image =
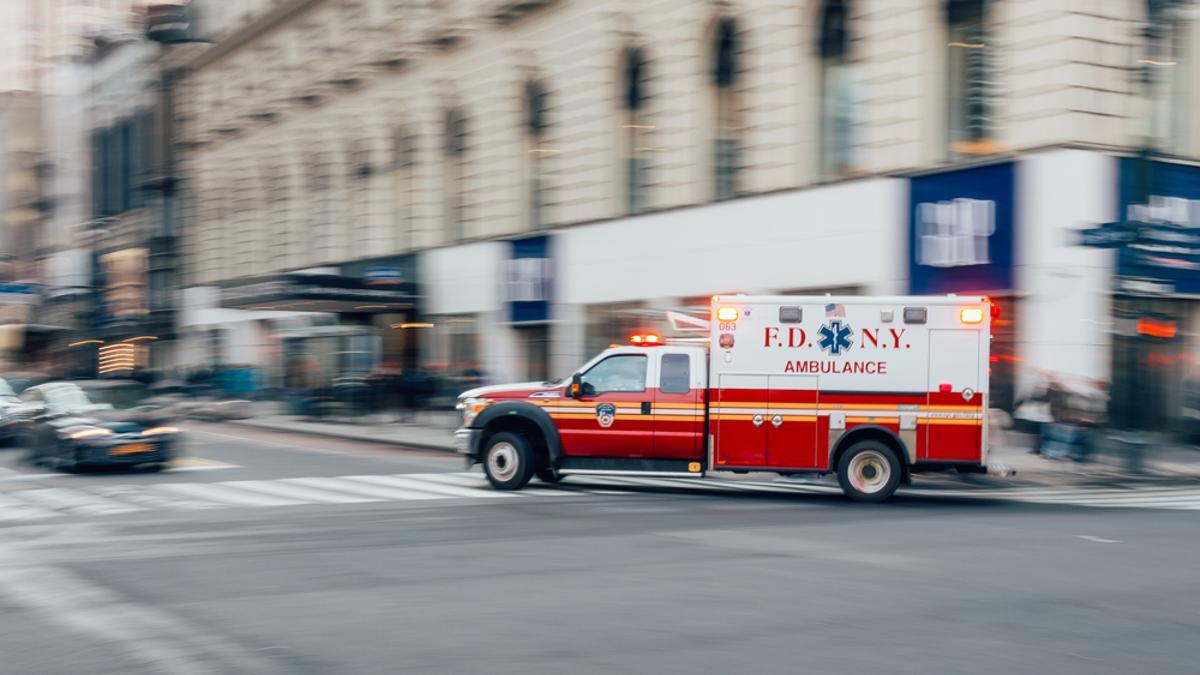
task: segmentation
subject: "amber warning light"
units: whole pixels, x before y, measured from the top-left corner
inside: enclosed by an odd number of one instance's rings
[[[717,317],[718,321],[727,322],[737,321],[739,310],[735,307],[720,307],[717,311]]]
[[[977,307],[967,307],[960,310],[960,319],[965,324],[977,324],[982,323],[984,316],[984,309]]]
[[[635,334],[630,336],[630,344],[638,346],[654,346],[662,343],[661,337],[656,334]]]

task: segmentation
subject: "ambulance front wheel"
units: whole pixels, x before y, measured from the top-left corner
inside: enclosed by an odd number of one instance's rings
[[[902,467],[893,450],[885,445],[876,441],[866,440],[854,444],[842,455],[838,463],[838,479],[844,494],[855,501],[866,502],[880,502],[889,498],[896,490],[902,479]]]
[[[483,464],[486,477],[493,487],[500,490],[517,490],[527,484],[534,473],[532,445],[527,438],[519,434],[504,432],[496,434],[488,439],[483,456]]]

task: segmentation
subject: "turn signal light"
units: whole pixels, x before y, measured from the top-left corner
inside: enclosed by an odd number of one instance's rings
[[[735,307],[720,307],[717,311],[717,317],[718,321],[727,322],[736,321],[738,317],[738,309]]]
[[[963,323],[968,324],[978,324],[982,322],[984,318],[984,309],[977,307],[969,307],[967,308],[963,308],[960,312],[960,318]]]

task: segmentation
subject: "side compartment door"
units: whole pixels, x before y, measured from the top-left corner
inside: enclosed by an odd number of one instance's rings
[[[729,467],[751,467],[762,466],[766,459],[767,432],[771,427],[766,415],[768,403],[768,375],[721,374],[717,383],[716,401],[711,402],[716,411],[709,418],[715,430],[714,468]]]
[[[979,459],[982,451],[982,417],[984,396],[979,390],[980,361],[982,357],[979,332],[972,330],[935,330],[929,332],[929,371],[926,414],[919,421],[919,430],[923,430],[923,441],[918,442],[920,459],[932,461],[970,461]]]
[[[581,375],[583,394],[576,400],[571,413],[554,415],[564,453],[568,456],[627,458],[650,458],[653,451],[653,426],[651,410],[653,395],[650,385],[651,372],[649,355],[642,353],[617,353],[598,362]]]
[[[816,440],[817,436],[817,377],[802,375],[769,375],[768,379],[769,397],[767,459],[767,465],[773,468],[812,468],[817,466]]]
[[[704,414],[703,362],[697,360],[695,352],[681,350],[677,351],[664,347],[658,353],[658,381],[653,408],[654,440],[654,457],[662,459],[699,459],[703,456]]]

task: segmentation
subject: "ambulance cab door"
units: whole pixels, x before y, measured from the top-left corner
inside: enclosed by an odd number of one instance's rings
[[[581,374],[582,393],[577,397],[575,407],[578,411],[555,417],[565,455],[614,458],[651,458],[653,450],[653,417],[651,413],[653,398],[654,350],[616,352],[598,361]]]
[[[930,461],[970,461],[979,459],[982,451],[982,403],[984,397],[979,390],[981,349],[979,332],[975,330],[929,330],[929,357],[928,402],[927,411],[919,426],[924,432],[918,442],[920,459]]]
[[[710,424],[715,427],[714,438],[714,468],[760,467],[765,463],[767,450],[767,433],[771,426],[768,420],[768,375],[719,374],[714,399],[711,404],[717,411],[710,417]]]
[[[703,356],[699,350],[674,347],[661,347],[658,351],[658,380],[653,407],[654,429],[654,457],[661,459],[677,459],[698,460],[702,458],[705,414],[704,407],[705,377]]]

